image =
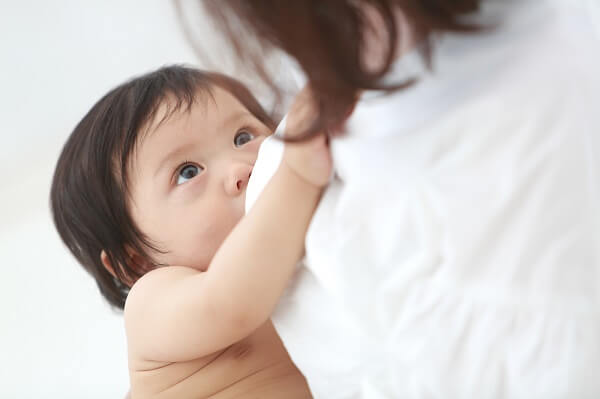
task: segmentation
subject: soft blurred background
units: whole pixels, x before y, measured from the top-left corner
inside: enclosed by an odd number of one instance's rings
[[[0,253],[2,275],[0,285],[0,398],[122,398],[128,390],[125,338],[121,314],[111,310],[100,295],[93,280],[76,264],[55,233],[48,206],[48,193],[54,166],[62,145],[75,125],[93,104],[111,88],[129,78],[167,64],[180,63],[203,65],[189,43],[185,39],[172,2],[164,0],[127,1],[111,0],[91,2],[71,0],[37,1],[32,0],[16,1],[0,0],[0,89],[1,140],[0,147]],[[201,31],[202,45],[209,52],[222,55],[224,47],[210,36],[211,27],[197,20],[191,24]],[[222,72],[232,73],[234,67],[221,60],[216,60]],[[195,2],[184,2],[188,14],[198,16]]]

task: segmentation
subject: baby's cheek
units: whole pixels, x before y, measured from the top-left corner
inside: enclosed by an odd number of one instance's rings
[[[184,247],[181,248],[181,252],[185,257],[183,265],[203,270],[207,268],[215,254],[226,237],[228,233],[220,225],[206,225],[201,229],[188,235],[185,241]]]

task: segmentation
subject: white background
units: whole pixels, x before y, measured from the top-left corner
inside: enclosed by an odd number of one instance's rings
[[[112,311],[99,293],[94,282],[72,258],[60,241],[51,222],[48,201],[50,181],[55,163],[62,145],[75,125],[90,107],[108,90],[127,79],[166,64],[179,63],[198,64],[198,58],[184,37],[171,2],[163,0],[125,1],[114,0],[89,2],[72,0],[35,1],[0,1],[0,218],[0,398],[122,398],[128,390],[125,339],[121,314]],[[210,49],[211,42],[202,44]]]

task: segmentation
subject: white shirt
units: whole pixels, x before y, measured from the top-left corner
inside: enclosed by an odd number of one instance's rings
[[[479,35],[447,35],[435,46],[434,72],[426,72],[413,52],[397,62],[387,79],[398,80],[418,74],[420,81],[415,87],[386,96],[366,93],[348,122],[348,135],[331,143],[337,177],[327,189],[314,216],[306,240],[306,257],[272,319],[292,358],[307,379],[315,398],[600,398],[600,36],[591,1],[486,1],[480,19],[501,22],[495,30]],[[280,162],[281,144],[271,139],[262,146],[248,190],[248,207]]]

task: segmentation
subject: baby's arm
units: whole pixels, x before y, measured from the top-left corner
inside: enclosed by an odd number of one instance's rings
[[[182,361],[199,357],[212,353],[246,337],[268,319],[294,270],[295,265],[302,255],[305,234],[322,191],[328,180],[331,168],[331,161],[325,136],[322,135],[305,143],[286,145],[281,165],[249,212],[230,233],[213,258],[206,272],[199,272],[194,269],[173,266],[158,269],[144,276],[132,289],[126,304],[125,316],[130,343],[143,358],[160,361]],[[310,116],[310,106],[299,100],[288,118],[288,131],[297,131],[303,127],[300,122]]]

